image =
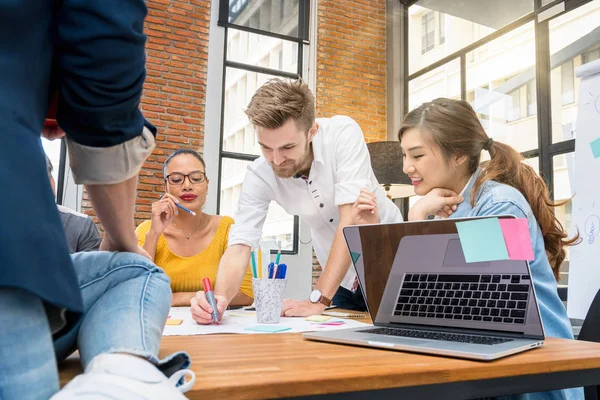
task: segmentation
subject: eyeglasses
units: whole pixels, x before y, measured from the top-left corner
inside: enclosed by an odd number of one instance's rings
[[[192,185],[201,184],[205,182],[206,176],[204,172],[199,171],[195,171],[189,174],[173,173],[166,176],[166,180],[172,185],[182,185],[187,177]]]

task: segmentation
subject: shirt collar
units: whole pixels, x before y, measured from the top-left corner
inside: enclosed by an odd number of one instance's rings
[[[318,130],[316,135],[314,137],[311,145],[313,151],[314,161],[318,162],[322,164],[323,164],[323,157],[322,153],[323,149],[322,135],[323,135],[321,124],[319,124]]]
[[[475,181],[477,180],[477,178],[482,171],[479,167],[473,174],[470,178],[466,185],[460,193],[460,195],[464,197],[464,201],[458,205],[451,217],[454,218],[463,217],[467,215],[472,209],[470,201],[471,195]]]

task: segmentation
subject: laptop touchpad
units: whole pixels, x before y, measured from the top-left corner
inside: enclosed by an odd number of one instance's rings
[[[425,340],[417,338],[403,337],[399,337],[388,335],[382,335],[368,334],[370,335],[365,335],[364,340],[368,340],[370,344],[379,344],[383,345],[390,344],[406,344],[414,346],[429,344],[432,342],[429,340]]]

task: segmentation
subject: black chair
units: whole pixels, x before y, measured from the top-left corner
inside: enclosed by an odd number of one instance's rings
[[[600,342],[600,289],[592,302],[582,326],[577,340],[583,340],[593,342]],[[597,386],[585,387],[585,400],[600,400],[600,385]]]

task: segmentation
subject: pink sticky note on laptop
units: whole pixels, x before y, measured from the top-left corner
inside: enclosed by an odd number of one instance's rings
[[[534,260],[533,248],[528,227],[528,222],[526,218],[513,219],[511,218],[504,218],[499,220],[506,246],[508,251],[509,259],[514,260]]]

